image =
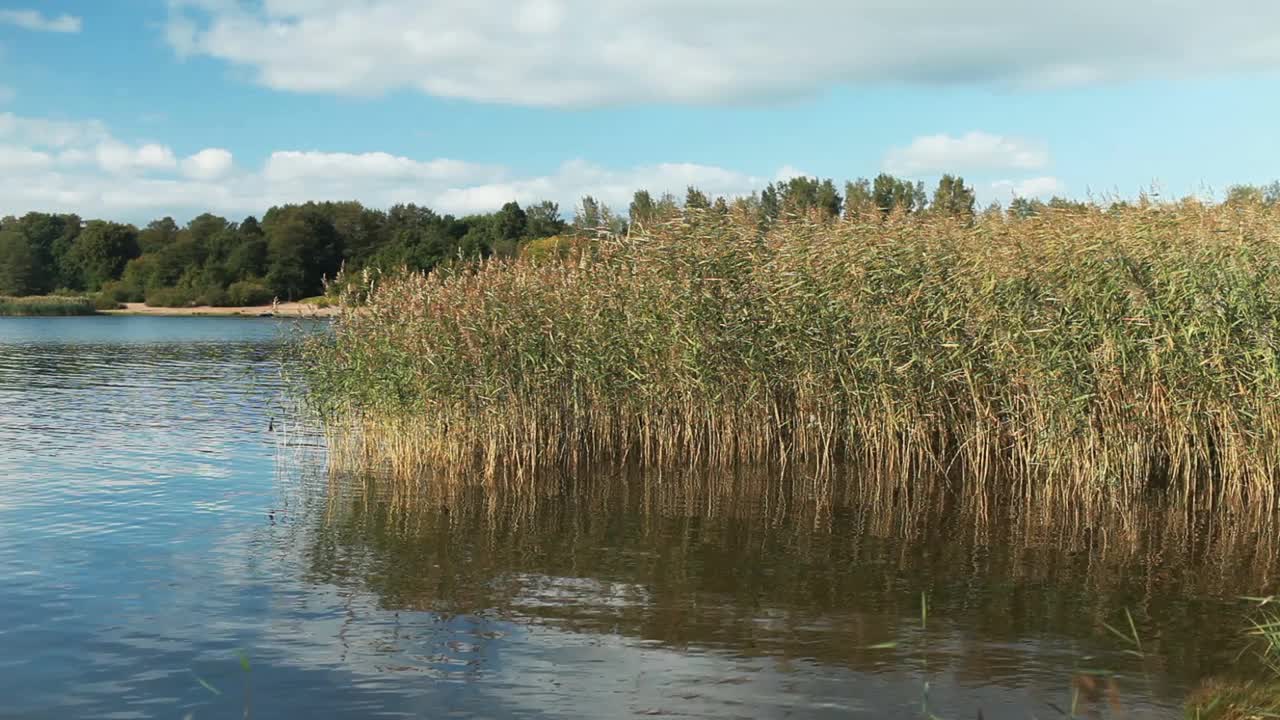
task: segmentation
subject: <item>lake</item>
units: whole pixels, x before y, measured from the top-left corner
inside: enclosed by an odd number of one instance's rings
[[[859,498],[854,483],[822,487],[820,503],[802,473],[775,478],[766,472],[707,478],[599,470],[547,481],[535,491],[329,476],[322,441],[294,407],[280,345],[307,326],[273,319],[107,317],[42,319],[0,318],[0,718],[433,717],[518,718],[566,717],[845,718],[849,717],[1046,718],[1073,712],[1090,717],[1181,717],[1184,699],[1206,678],[1244,673],[1245,608],[1236,596],[1272,593],[1278,561],[1266,531],[1191,520],[1154,508],[1121,528],[1066,528],[944,511],[923,518],[886,516]]]

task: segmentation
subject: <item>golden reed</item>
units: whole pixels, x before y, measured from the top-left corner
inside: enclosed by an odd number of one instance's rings
[[[984,216],[972,222],[916,216],[823,221],[794,216],[764,229],[746,212],[693,211],[622,235],[585,239],[568,259],[493,261],[426,274],[399,273],[352,283],[333,333],[305,344],[308,395],[327,421],[334,465],[351,469],[377,467],[408,478],[428,469],[524,477],[541,468],[599,461],[675,467],[765,464],[855,468],[884,495],[921,493],[931,483],[984,504],[997,497],[1047,514],[1067,506],[1087,513],[1128,508],[1153,491],[1193,507],[1267,513],[1276,508],[1280,450],[1280,212],[1274,206],[1179,204],[1047,212],[1026,220]]]

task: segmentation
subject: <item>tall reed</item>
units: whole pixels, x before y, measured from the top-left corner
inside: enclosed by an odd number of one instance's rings
[[[0,316],[72,316],[97,314],[94,300],[84,297],[46,296],[20,297],[0,296]]]
[[[1149,491],[1162,490],[1197,507],[1268,510],[1276,507],[1280,447],[1280,214],[1275,208],[1186,204],[1050,213],[1026,220],[889,217],[831,223],[791,217],[762,232],[752,216],[695,211],[625,236],[601,236],[568,260],[513,260],[427,274],[395,274],[355,285],[331,336],[307,343],[309,395],[328,421],[338,465],[383,465],[407,475],[428,467],[518,473],[586,458],[680,466],[770,462],[857,466],[889,494],[911,494],[932,479],[973,498],[995,495],[1047,513],[1062,507],[1124,510]]]

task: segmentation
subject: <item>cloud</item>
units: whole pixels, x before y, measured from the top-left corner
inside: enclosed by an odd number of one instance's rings
[[[0,171],[21,171],[48,167],[54,160],[50,154],[22,147],[0,145]]]
[[[70,121],[22,117],[10,112],[0,113],[0,139],[18,143],[62,148],[74,145],[95,142],[106,139],[109,135],[104,125],[97,121]]]
[[[177,161],[172,150],[168,147],[156,144],[146,144],[139,146],[131,146],[113,139],[108,139],[98,144],[94,151],[94,156],[98,165],[108,173],[121,174],[151,170],[167,170],[177,167]]]
[[[505,167],[446,158],[421,160],[382,152],[349,153],[314,150],[281,150],[270,154],[258,168],[241,167],[226,148],[206,148],[180,159],[169,146],[156,143],[133,144],[115,137],[101,123],[58,121],[0,113],[0,207],[6,212],[65,211],[144,223],[153,216],[211,211],[237,216],[262,212],[271,205],[312,200],[358,200],[375,208],[410,202],[457,214],[490,211],[513,199],[524,204],[545,200],[558,202],[566,216],[586,193],[624,212],[635,190],[643,187],[657,195],[668,191],[682,198],[688,185],[696,185],[711,195],[739,196],[765,185],[767,179],[716,166],[688,163],[663,163],[611,169],[582,160],[569,160],[547,174],[517,174]]]
[[[552,174],[448,189],[436,196],[439,206],[455,212],[478,212],[495,209],[508,201],[515,200],[523,204],[549,199],[560,203],[562,211],[569,215],[582,196],[589,195],[620,212],[625,212],[635,191],[644,188],[656,197],[669,192],[682,201],[688,186],[693,184],[711,196],[722,195],[732,197],[748,194],[764,185],[767,180],[716,166],[687,163],[664,163],[640,166],[622,170],[610,169],[581,160],[565,162]]]
[[[958,137],[944,134],[917,137],[906,148],[892,148],[884,159],[883,168],[890,173],[912,176],[945,172],[968,172],[988,170],[1033,170],[1045,167],[1049,162],[1049,152],[1041,143],[975,131]]]
[[[27,30],[43,32],[68,33],[79,33],[83,27],[81,18],[65,14],[54,17],[46,17],[36,10],[0,9],[0,24],[10,24]]]
[[[569,107],[656,103],[704,105],[816,95],[833,86],[848,84],[1023,87],[1073,86],[1148,77],[1177,78],[1199,73],[1280,68],[1280,4],[1258,0],[1167,0],[1154,11],[1149,3],[1090,0],[1054,4],[1009,0],[903,0],[891,4],[869,0],[561,0],[383,0],[357,3],[317,0],[171,0],[166,40],[178,54],[209,56],[249,69],[261,85],[291,91],[363,95],[410,89],[441,97],[532,106]]]
[[[186,177],[197,180],[216,180],[226,176],[233,168],[233,154],[227,150],[219,148],[206,148],[184,159],[181,166],[182,172]]]
[[[381,152],[372,152],[359,154],[343,153],[281,151],[272,153],[266,164],[265,173],[270,180],[285,182],[322,176],[388,180],[388,181],[453,179],[493,172],[481,166],[445,159],[422,162]]]
[[[999,196],[1012,197],[1040,198],[1062,193],[1065,187],[1058,178],[1050,176],[1041,176],[1018,181],[1008,180],[1003,180],[992,183],[992,191]]]

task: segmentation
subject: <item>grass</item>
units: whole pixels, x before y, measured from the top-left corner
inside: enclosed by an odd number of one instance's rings
[[[1259,605],[1251,618],[1249,634],[1254,642],[1250,650],[1255,653],[1263,669],[1264,678],[1251,681],[1229,680],[1221,679],[1208,681],[1189,699],[1187,717],[1193,720],[1257,720],[1280,717],[1280,614],[1273,609],[1277,601],[1275,597],[1246,599]]]
[[[55,296],[15,297],[0,296],[0,316],[71,316],[94,315],[98,311],[94,299],[85,297]]]
[[[1203,509],[1267,512],[1276,508],[1280,447],[1280,211],[1262,207],[1185,204],[1053,212],[1025,220],[866,219],[828,223],[793,217],[762,233],[752,217],[696,211],[623,237],[602,236],[564,259],[525,258],[430,274],[402,274],[356,283],[331,336],[306,345],[309,396],[331,427],[335,462],[344,467],[380,466],[408,476],[432,468],[518,473],[594,460],[677,466],[775,463],[855,467],[889,494],[909,494],[933,482],[981,504],[1003,499],[1040,512],[1126,510],[1153,490]]]

